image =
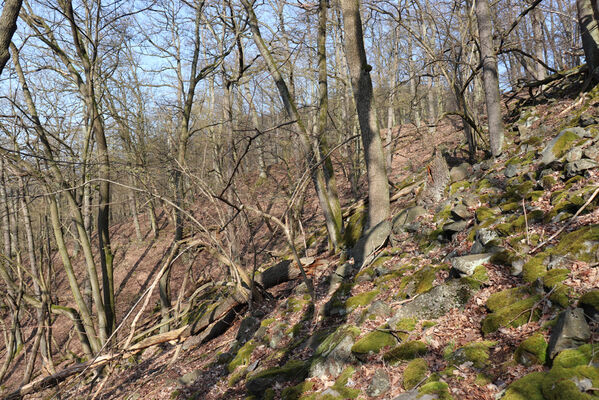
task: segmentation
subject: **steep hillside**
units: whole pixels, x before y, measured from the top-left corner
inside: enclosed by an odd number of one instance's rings
[[[315,284],[317,301],[314,305],[293,264],[283,258],[262,267],[258,280],[271,294],[249,311],[231,288],[213,283],[183,302],[188,305],[188,334],[175,333],[140,352],[133,352],[106,366],[99,377],[85,371],[70,378],[57,389],[61,398],[134,399],[426,399],[599,399],[599,88],[567,99],[571,84],[563,80],[551,83],[536,99],[507,100],[512,120],[507,127],[506,152],[498,159],[469,164],[454,153],[440,158],[428,168],[409,166],[405,157],[396,157],[394,176],[408,176],[397,184],[391,233],[388,242],[358,266],[351,252],[334,255],[319,253],[302,260]],[[355,243],[363,232],[364,207],[357,203],[346,210],[347,238]],[[439,189],[440,199],[426,195],[446,173],[449,181]],[[313,229],[311,249],[322,248],[323,230]],[[41,399],[57,394],[56,388],[44,392]],[[220,315],[229,316],[219,324]]]

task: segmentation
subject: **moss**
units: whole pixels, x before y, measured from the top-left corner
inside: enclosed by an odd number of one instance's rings
[[[502,400],[545,400],[542,393],[542,389],[543,379],[546,374],[542,372],[533,372],[514,382],[508,387]]]
[[[424,330],[437,325],[437,323],[433,321],[424,321],[422,324],[422,329]]]
[[[599,248],[599,225],[590,225],[564,235],[555,249],[555,253],[561,255],[569,254],[584,262],[595,262],[597,257],[596,253]]]
[[[523,265],[522,272],[522,277],[525,282],[530,283],[534,282],[536,279],[541,278],[546,274],[547,270],[545,263],[545,259],[548,255],[544,253],[541,253],[533,257]]]
[[[278,367],[270,368],[256,373],[248,377],[248,382],[259,379],[272,378],[290,379],[292,378],[305,376],[308,370],[308,363],[298,360],[289,360],[285,365]]]
[[[549,189],[553,187],[557,182],[555,178],[554,177],[550,175],[547,175],[542,178],[542,184],[544,188]]]
[[[457,364],[461,364],[467,362],[472,362],[472,365],[477,368],[484,368],[487,364],[489,357],[489,349],[497,344],[497,342],[491,341],[483,341],[481,342],[473,342],[462,347],[451,354],[448,358],[450,360]]]
[[[403,374],[403,386],[406,390],[410,390],[423,381],[426,376],[428,371],[428,367],[426,361],[420,357],[409,362]]]
[[[586,365],[592,362],[595,363],[599,362],[599,344],[587,344],[580,346],[576,349],[568,349],[561,352],[556,356],[553,362],[554,367],[570,368],[581,365]]]
[[[531,319],[535,321],[540,318],[540,311],[538,307],[533,308],[540,299],[540,295],[535,295],[523,300],[518,301],[508,306],[504,307],[489,315],[482,321],[482,330],[485,335],[495,331],[502,327],[507,326],[517,327],[526,323]]]
[[[383,348],[388,346],[392,346],[396,344],[396,340],[393,335],[389,333],[377,330],[369,333],[359,340],[352,346],[351,350],[353,353],[360,354],[377,353]]]
[[[568,307],[570,302],[570,296],[571,288],[561,283],[557,283],[553,288],[553,291],[549,297],[550,301],[564,308]]]
[[[547,343],[544,337],[541,333],[536,333],[523,341],[515,351],[514,358],[517,362],[524,365],[537,364],[544,364],[546,360]]]
[[[303,299],[292,297],[287,300],[286,305],[286,313],[288,314],[298,312],[302,310],[306,304],[310,302]]]
[[[277,320],[274,318],[269,318],[261,321],[261,327],[267,327],[273,323]]]
[[[344,235],[344,240],[345,244],[348,248],[353,247],[358,240],[361,236],[367,219],[367,214],[364,208],[358,210],[353,214],[349,218],[346,224]]]
[[[306,381],[300,383],[300,384],[283,389],[281,394],[281,398],[289,400],[297,400],[306,392],[311,391],[315,383],[310,381]]]
[[[542,385],[542,392],[546,400],[560,400],[564,399],[573,400],[590,400],[596,397],[586,393],[582,393],[576,384],[574,380],[589,379],[592,383],[593,387],[599,386],[599,369],[591,366],[584,365],[571,368],[553,367],[550,372],[545,375]]]
[[[500,309],[510,305],[520,300],[524,297],[528,296],[530,293],[528,288],[524,286],[508,289],[492,294],[488,299],[486,303],[486,307],[491,311],[496,311]]]
[[[344,325],[339,327],[333,332],[327,335],[318,346],[315,351],[315,356],[325,355],[325,356],[338,346],[341,341],[347,336],[351,336],[353,340],[360,335],[360,329],[354,326],[350,325]]]
[[[588,292],[587,292],[580,297],[579,302],[579,306],[582,307],[589,307],[599,311],[599,290],[592,290]]]
[[[448,205],[434,215],[433,220],[435,222],[442,222],[450,218],[451,214],[451,209],[452,209],[451,205]]]
[[[405,360],[411,360],[417,357],[424,355],[427,351],[427,347],[425,343],[420,341],[411,341],[400,345],[389,351],[384,354],[384,360],[389,363],[394,364],[400,361]]]
[[[451,400],[454,398],[449,394],[448,385],[444,382],[438,381],[434,381],[425,384],[420,388],[419,393],[422,394],[428,394],[437,395],[437,400]]]
[[[348,382],[352,375],[354,374],[355,370],[353,367],[349,367],[344,370],[336,380],[332,388],[334,390],[340,394],[343,399],[354,399],[360,394],[360,390],[347,387]]]
[[[492,378],[486,374],[482,373],[478,373],[475,380],[475,384],[479,386],[486,386],[487,384],[492,383]]]
[[[450,195],[452,195],[461,190],[462,189],[470,188],[471,184],[468,180],[462,180],[464,181],[459,181],[454,183],[450,185]]]
[[[543,282],[544,286],[548,288],[552,288],[558,284],[564,281],[568,276],[570,271],[567,269],[552,269],[545,274],[543,278]]]
[[[476,219],[478,223],[481,223],[492,218],[497,214],[498,214],[496,210],[494,209],[488,208],[490,207],[480,206],[475,212]]]
[[[480,193],[483,189],[486,189],[492,187],[492,185],[488,178],[482,178],[478,183],[476,187]]]
[[[405,331],[410,332],[414,330],[417,322],[417,318],[405,318],[401,319],[396,323],[395,328],[400,331]]]
[[[504,213],[509,212],[520,209],[521,207],[521,203],[519,202],[509,202],[502,204],[499,206],[500,208]]]
[[[487,269],[481,265],[476,268],[471,276],[461,278],[460,280],[465,283],[473,289],[478,290],[484,283],[488,282],[489,278],[487,273]]]
[[[253,352],[257,345],[254,340],[250,340],[239,349],[235,357],[228,365],[228,370],[231,374],[237,367],[242,366],[247,366],[251,357],[252,352]]]
[[[435,268],[431,266],[427,266],[419,270],[411,276],[404,277],[401,282],[399,286],[399,291],[406,291],[406,294],[413,295],[423,293],[428,291],[433,288],[433,283],[436,277],[436,272],[441,268]]]
[[[552,149],[553,154],[556,158],[560,158],[568,152],[572,146],[581,138],[571,130],[567,130],[558,138],[554,145]]]
[[[345,302],[345,306],[348,312],[350,312],[354,309],[360,306],[365,306],[370,304],[379,293],[378,289],[368,292],[362,293],[358,295],[351,297]]]

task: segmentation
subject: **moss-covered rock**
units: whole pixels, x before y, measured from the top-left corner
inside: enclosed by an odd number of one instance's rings
[[[599,257],[599,224],[595,225],[590,225],[569,233],[560,238],[560,240],[554,251],[555,254],[564,255],[568,254],[582,261],[591,263],[597,261]]]
[[[534,364],[544,364],[546,360],[547,342],[541,333],[536,333],[523,341],[516,350],[514,354],[514,358],[517,362],[526,366]]]
[[[547,271],[546,262],[547,254],[543,253],[540,253],[529,260],[523,265],[522,270],[522,277],[525,282],[530,283],[534,282],[536,279],[541,278],[545,275]]]
[[[354,399],[360,394],[360,390],[358,389],[348,387],[348,382],[351,377],[355,373],[355,369],[353,367],[349,367],[344,370],[336,380],[332,388],[335,391],[340,394],[339,400],[344,399]]]
[[[553,367],[571,368],[581,365],[586,365],[599,362],[599,344],[593,343],[595,344],[586,344],[574,349],[566,349],[558,354],[553,361]]]
[[[449,390],[447,383],[440,381],[432,381],[423,385],[419,390],[419,394],[427,394],[436,395],[438,400],[453,400],[453,397],[450,395]]]
[[[582,391],[578,384],[586,380],[586,384],[591,387],[599,387],[599,368],[586,365],[582,365],[571,368],[563,368],[558,366],[554,366],[549,373],[545,375],[542,385],[542,392],[545,399],[550,400],[561,400],[565,399],[580,400],[586,400],[597,399],[598,397]]]
[[[509,326],[516,327],[527,323],[530,319],[534,321],[539,320],[541,312],[539,307],[535,307],[537,302],[542,298],[538,295],[535,295],[511,304],[496,311],[486,317],[482,322],[482,331],[485,335],[495,331],[502,327]]]
[[[533,372],[512,383],[507,389],[504,396],[503,395],[502,400],[545,400],[542,391],[543,380],[546,374],[542,372]]]
[[[436,268],[432,266],[426,266],[416,272],[412,275],[404,277],[400,283],[399,288],[400,292],[403,292],[401,297],[414,296],[414,295],[424,293],[432,289],[434,280],[435,280],[437,271],[438,271],[444,267]]]
[[[297,385],[286,388],[281,392],[281,396],[283,399],[294,400],[299,400],[303,394],[311,390],[315,383],[310,381],[306,381],[300,383]]]
[[[583,308],[586,314],[591,316],[595,314],[599,313],[599,290],[595,289],[585,293],[580,297],[579,302],[579,307]]]
[[[349,248],[353,247],[361,236],[367,219],[367,213],[363,207],[352,214],[347,221],[344,233],[344,239],[345,245]]]
[[[376,330],[369,333],[360,339],[352,346],[351,351],[356,354],[361,354],[378,353],[382,348],[395,345],[397,342],[394,336],[387,332]]]
[[[512,288],[497,292],[491,295],[486,302],[486,306],[489,310],[494,312],[517,302],[528,296],[530,293],[530,289],[525,286],[519,286],[521,287]]]
[[[428,370],[428,366],[425,360],[421,358],[417,358],[409,362],[403,374],[403,385],[404,389],[409,390],[413,388],[421,382],[423,381],[427,374]]]
[[[406,360],[411,360],[420,356],[424,355],[427,351],[427,346],[424,342],[418,341],[411,341],[402,344],[390,350],[384,354],[384,360],[389,363],[394,364]]]
[[[489,349],[497,344],[497,342],[491,341],[484,341],[480,342],[476,342],[470,343],[458,349],[449,355],[448,359],[455,364],[462,364],[470,361],[474,367],[480,369],[486,367],[489,359]]]
[[[489,208],[489,207],[482,206],[475,210],[475,212],[476,220],[479,224],[493,218],[500,213],[500,210],[494,209]]]
[[[249,392],[253,394],[262,394],[269,387],[276,382],[282,382],[294,379],[304,379],[308,372],[309,364],[303,361],[295,360],[290,360],[283,366],[271,368],[254,373],[247,378],[246,387]]]
[[[356,308],[360,306],[366,306],[370,304],[379,293],[379,289],[375,289],[375,290],[367,292],[362,293],[355,296],[353,296],[346,300],[345,305],[347,312],[350,312]]]
[[[247,366],[251,358],[251,355],[257,345],[254,340],[251,340],[246,343],[238,350],[236,355],[231,362],[226,366],[230,374],[237,368],[241,366]]]

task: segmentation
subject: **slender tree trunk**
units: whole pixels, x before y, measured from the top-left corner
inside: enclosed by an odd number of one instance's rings
[[[481,59],[483,67],[483,79],[488,120],[488,124],[491,152],[493,156],[497,157],[502,153],[502,149],[504,136],[504,129],[501,112],[497,60],[493,44],[492,23],[488,0],[476,0],[476,5],[475,9],[478,25],[480,43]]]
[[[592,73],[599,67],[599,7],[596,1],[592,0],[576,0],[579,23],[585,55],[586,61]]]
[[[346,54],[349,66],[350,73],[365,155],[369,190],[368,227],[373,227],[390,216],[390,208],[388,179],[385,167],[385,161],[373,99],[373,90],[370,72],[372,68],[367,62],[363,39],[359,0],[342,0],[341,4],[346,35],[345,40]]]
[[[22,6],[22,0],[5,0],[0,18],[0,74],[1,74],[10,57],[9,47],[12,37],[16,30],[18,17]]]
[[[531,22],[533,34],[533,43],[534,55],[538,60],[545,61],[544,53],[543,46],[544,48],[543,31],[543,13],[537,5],[531,12]],[[546,76],[546,71],[542,64],[536,62],[536,66],[535,71],[537,80],[543,80]]]

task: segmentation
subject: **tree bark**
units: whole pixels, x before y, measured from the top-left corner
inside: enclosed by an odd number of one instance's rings
[[[475,9],[478,25],[480,44],[481,60],[483,68],[483,80],[485,95],[485,100],[487,111],[491,152],[494,157],[500,156],[502,150],[504,135],[504,129],[501,112],[501,108],[498,75],[497,60],[493,44],[492,23],[488,0],[476,0],[476,5]]]
[[[586,61],[592,74],[599,66],[599,8],[596,1],[592,0],[577,0],[578,17]]]
[[[342,0],[341,3],[345,33],[345,40],[346,56],[348,61],[353,91],[355,99],[365,156],[367,171],[369,196],[368,227],[373,227],[389,217],[390,211],[388,180],[385,165],[385,161],[373,99],[373,88],[370,73],[372,67],[367,62],[364,44],[359,0]]]
[[[1,74],[10,57],[9,47],[12,38],[16,30],[18,17],[22,6],[22,0],[6,0],[0,17],[0,74]]]

